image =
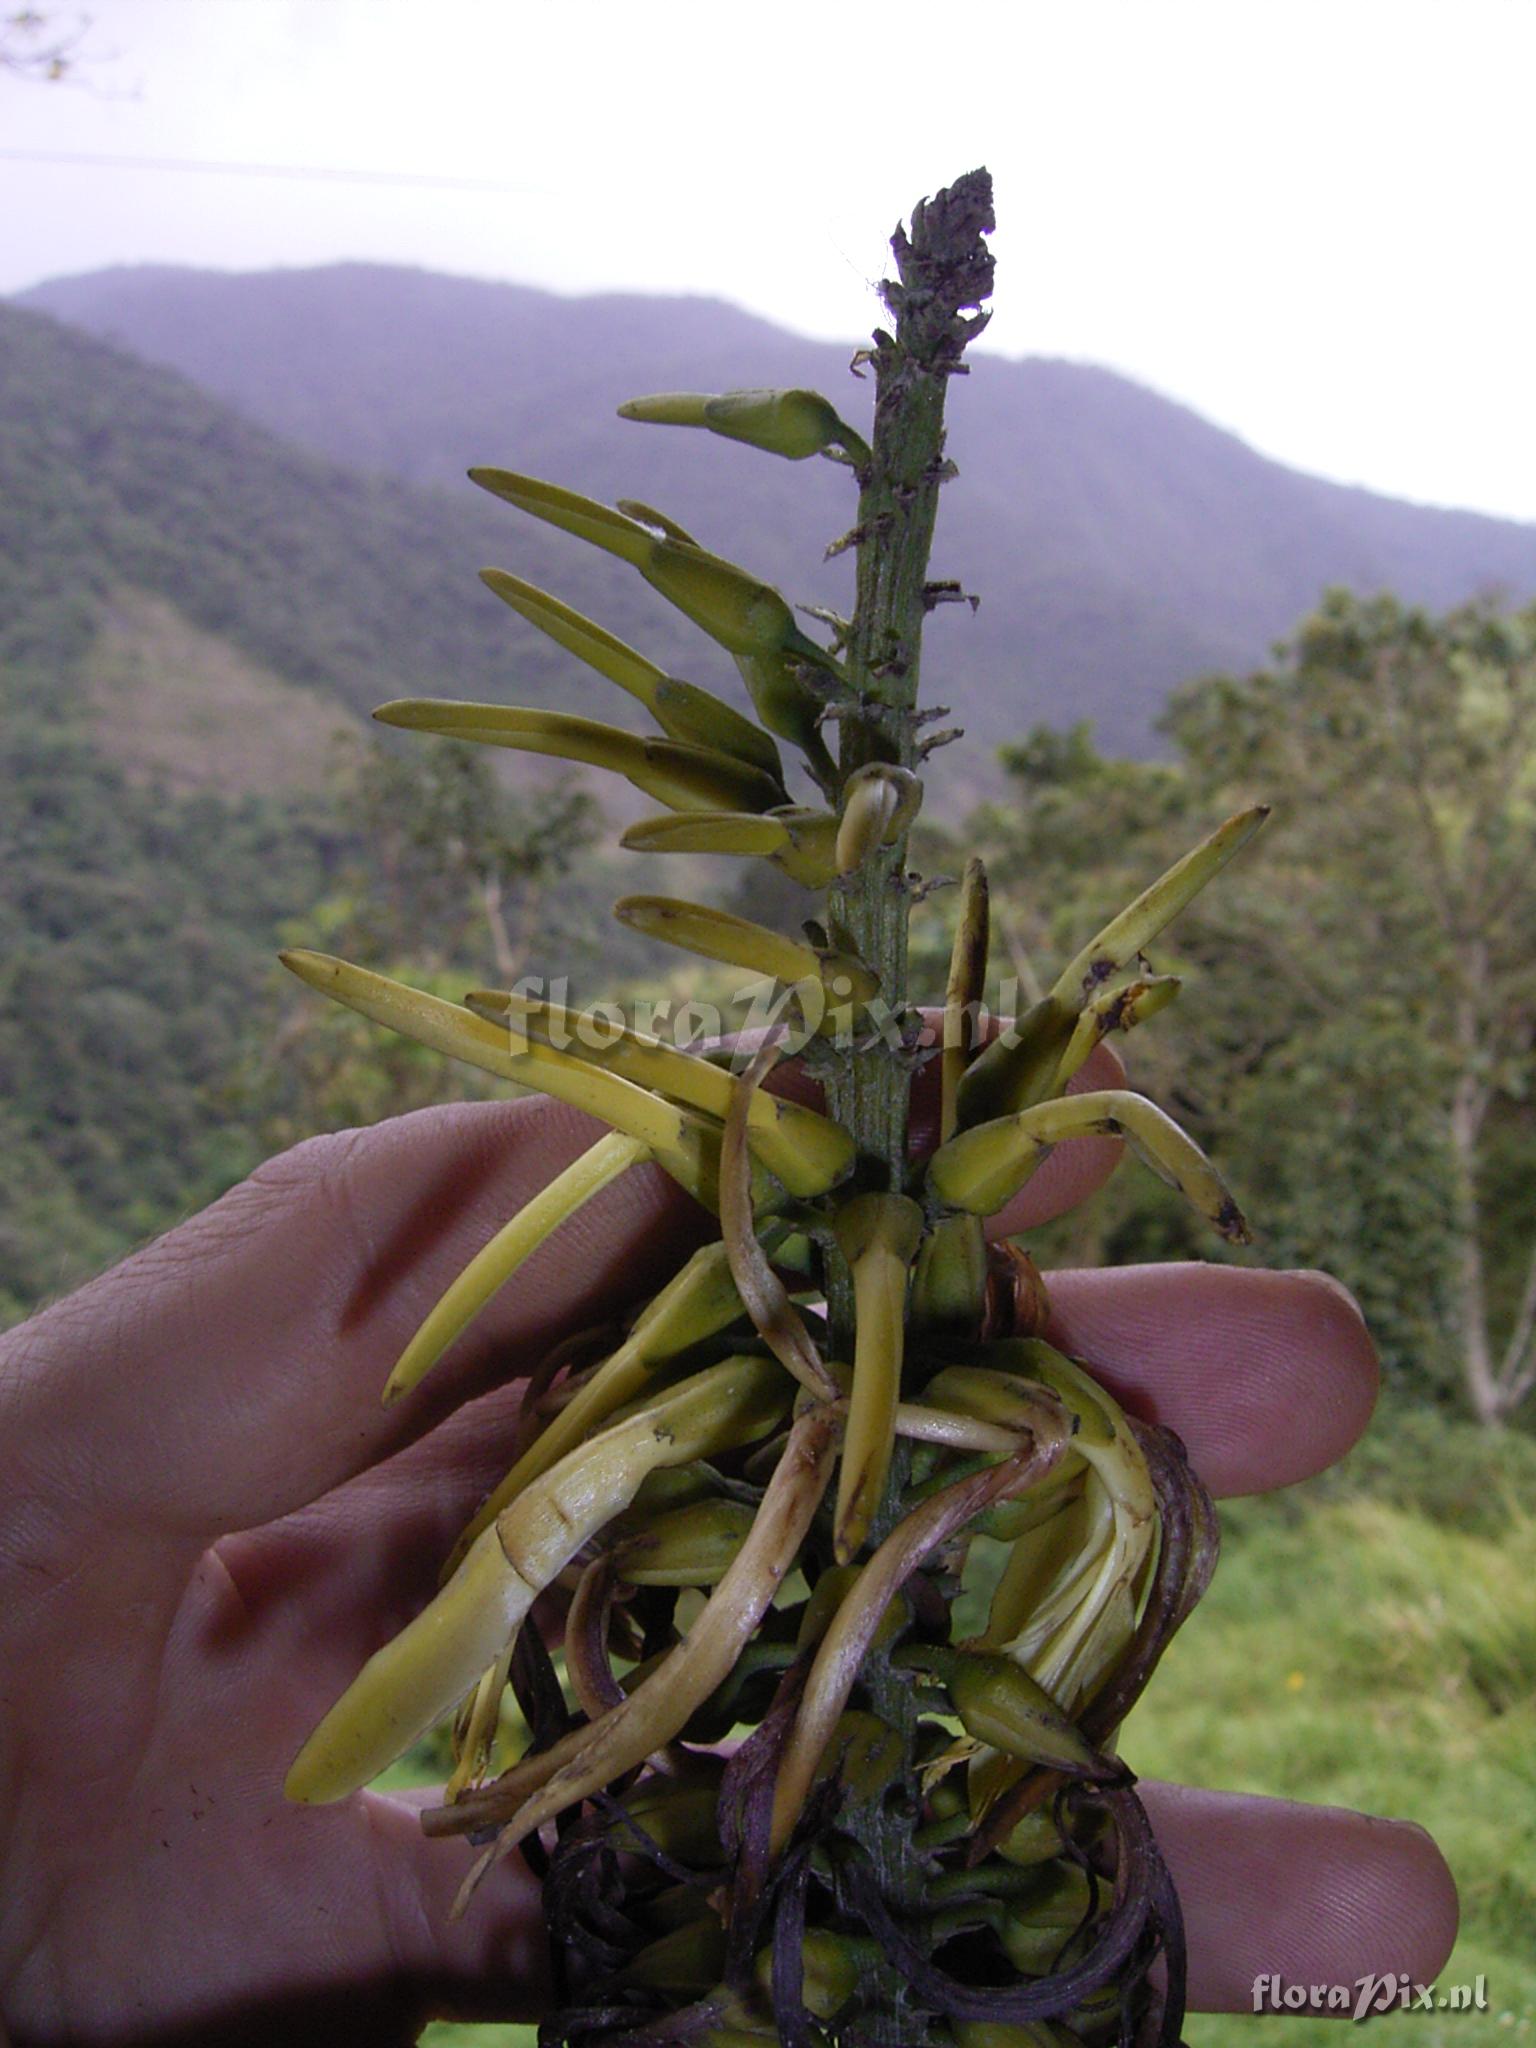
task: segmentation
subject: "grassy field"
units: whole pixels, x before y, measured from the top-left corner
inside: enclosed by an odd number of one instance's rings
[[[1147,1698],[1125,1730],[1124,1752],[1141,1772],[1372,1810],[1418,1821],[1436,1835],[1458,1880],[1463,1910],[1461,1938],[1441,1980],[1446,1986],[1486,1975],[1488,2013],[1402,2014],[1382,2022],[1404,2048],[1480,2048],[1481,2042],[1536,2041],[1536,1517],[1515,1510],[1499,1533],[1467,1535],[1398,1508],[1360,1499],[1288,1514],[1277,1505],[1250,1504],[1227,1512],[1228,1548],[1207,1601],[1172,1648]],[[1236,2048],[1257,2038],[1280,2048],[1339,2042],[1338,2022],[1321,2019],[1252,2019],[1208,2016],[1188,2022],[1190,2048]]]
[[[1441,1984],[1487,1978],[1487,2013],[1400,2014],[1379,2022],[1403,2048],[1467,2048],[1536,2042],[1536,1516],[1517,1507],[1471,1534],[1372,1499],[1311,1504],[1245,1503],[1226,1511],[1226,1552],[1208,1599],[1176,1643],[1125,1733],[1124,1753],[1142,1773],[1367,1809],[1416,1820],[1436,1834],[1456,1874],[1463,1903],[1462,1935]],[[1189,2048],[1322,2048],[1342,2040],[1338,2020],[1203,2016],[1187,2024]],[[436,2025],[422,2037],[435,2048],[526,2048],[527,2029]]]

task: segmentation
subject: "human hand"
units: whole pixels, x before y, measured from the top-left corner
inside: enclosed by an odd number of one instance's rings
[[[303,1739],[367,1657],[427,1599],[448,1542],[501,1470],[523,1374],[549,1346],[652,1290],[698,1239],[700,1215],[656,1170],[636,1169],[570,1221],[415,1395],[386,1412],[377,1397],[393,1359],[444,1286],[509,1213],[591,1141],[591,1123],[554,1104],[525,1102],[440,1109],[307,1144],[273,1161],[199,1217],[0,1342],[0,1703],[0,2006],[16,2048],[39,2043],[411,2041],[429,2013],[532,2018],[548,1991],[537,1885],[510,1859],[458,1923],[446,1911],[474,1852],[420,1836],[410,1801],[366,1792],[333,1808],[285,1806],[281,1779]],[[1363,1428],[1375,1393],[1375,1359],[1357,1312],[1322,1277],[1191,1266],[1055,1275],[1056,1332],[1131,1408],[1176,1428],[1213,1492],[1249,1493],[1297,1480],[1339,1458]],[[1246,2010],[1255,1976],[1347,1984],[1369,1970],[1433,1978],[1455,1934],[1455,1892],[1442,1858],[1420,1829],[1333,1810],[1154,1785],[1143,1788],[1188,1917],[1192,2005]],[[1078,1201],[1111,1167],[1116,1147],[1094,1139],[1059,1148],[1003,1222],[1015,1230]]]

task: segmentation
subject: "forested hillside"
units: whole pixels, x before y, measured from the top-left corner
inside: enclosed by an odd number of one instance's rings
[[[1536,528],[1399,503],[1290,472],[1184,409],[1104,370],[1058,361],[976,355],[962,406],[953,406],[950,449],[964,479],[944,502],[934,567],[982,596],[981,610],[941,614],[931,634],[930,688],[955,707],[974,740],[950,774],[980,776],[992,747],[1034,723],[1094,719],[1103,746],[1144,753],[1168,691],[1201,671],[1254,664],[1331,582],[1444,608],[1492,585],[1519,601],[1536,592]],[[38,287],[25,300],[173,366],[291,440],[356,468],[455,491],[468,464],[498,462],[610,498],[627,494],[662,506],[723,552],[750,563],[799,600],[838,603],[848,590],[846,561],[818,570],[822,549],[847,523],[837,476],[818,464],[763,464],[751,450],[717,446],[704,464],[687,435],[635,428],[613,418],[617,402],[646,390],[805,383],[827,390],[857,425],[869,402],[848,374],[848,349],[807,341],[714,300],[620,296],[568,299],[524,288],[371,265],[233,276],[166,268],[116,269]],[[560,554],[560,589],[613,623],[648,621],[664,661],[688,651],[667,636],[664,612],[616,589],[610,564],[570,548]],[[491,559],[538,557],[537,539],[496,528]]]
[[[138,361],[43,316],[0,307],[0,647],[8,660],[54,663],[84,660],[122,588],[152,595],[262,669],[356,715],[392,694],[498,694],[514,679],[524,697],[560,689],[561,701],[601,702],[602,685],[526,633],[528,656],[513,666],[511,616],[474,578],[498,527],[494,509],[466,487],[458,504],[378,478],[363,478],[290,447],[178,376]],[[524,559],[551,558],[552,538],[534,530]]]
[[[400,692],[507,694],[509,613],[476,584],[477,514],[298,454],[166,371],[142,365],[43,317],[0,306],[0,1173],[0,1320],[91,1272],[243,1172],[304,1115],[268,1069],[272,1032],[292,1008],[272,958],[282,937],[351,936],[374,901],[360,950],[397,945],[401,922],[421,923],[411,777],[383,820],[368,817],[364,708]],[[524,870],[546,879],[582,838],[574,817],[510,794],[482,766],[463,796],[485,831],[515,853],[527,820]],[[335,1084],[342,1043],[299,1064],[311,1121],[397,1105]],[[550,930],[515,873],[505,898],[531,946]],[[458,920],[461,974],[483,969],[481,935]],[[562,935],[580,934],[582,911],[573,902],[560,912]],[[443,1090],[435,1070],[416,1083],[424,1097]],[[540,675],[525,669],[517,689],[538,693]],[[394,901],[394,921],[380,929],[377,904]]]

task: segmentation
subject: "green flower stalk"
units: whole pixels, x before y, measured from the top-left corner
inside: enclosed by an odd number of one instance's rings
[[[1115,1734],[1214,1566],[1215,1516],[1174,1437],[1126,1418],[1084,1363],[1049,1343],[1049,1292],[1021,1248],[988,1243],[985,1227],[1059,1142],[1114,1134],[1231,1240],[1248,1228],[1214,1165],[1162,1110],[1127,1087],[1066,1093],[1102,1040],[1152,1020],[1180,988],[1145,958],[1160,931],[1253,835],[1263,811],[1231,818],[1086,943],[1031,1012],[989,1039],[978,1022],[990,941],[986,871],[973,858],[959,883],[950,974],[926,1023],[907,971],[908,837],[923,797],[922,626],[939,593],[926,574],[944,462],[943,404],[990,291],[991,182],[979,171],[915,209],[873,348],[875,415],[868,441],[811,391],[659,394],[620,407],[635,422],[698,427],[774,456],[839,462],[856,488],[857,607],[827,646],[807,635],[782,595],[643,504],[607,505],[502,468],[472,474],[507,505],[625,561],[739,664],[757,719],[673,676],[559,599],[501,569],[483,572],[499,598],[650,715],[652,734],[546,711],[410,700],[378,715],[437,738],[542,752],[617,774],[664,808],[623,835],[626,847],[770,862],[827,901],[797,934],[672,896],[628,895],[615,908],[625,925],[772,985],[777,1021],[758,1046],[706,1056],[621,1025],[588,1035],[568,1010],[516,991],[476,990],[455,1004],[312,952],[284,956],[309,984],[397,1032],[589,1113],[605,1134],[494,1234],[426,1319],[389,1376],[383,1398],[406,1399],[462,1331],[587,1200],[642,1161],[665,1169],[720,1225],[602,1356],[566,1348],[534,1373],[506,1473],[456,1542],[438,1596],[365,1666],[295,1759],[287,1791],[303,1803],[347,1797],[438,1721],[452,1721],[455,1769],[426,1833],[471,1835],[484,1849],[459,1905],[493,1864],[522,1847],[543,1871],[562,2005],[541,2030],[545,2048],[787,2043],[793,2048],[1061,2048],[1178,2041],[1184,2004],[1180,1912]],[[979,1637],[954,1638],[954,1593],[979,1567],[978,1534],[1003,1547]],[[922,1156],[908,1137],[913,1080],[932,1062],[939,1136]],[[553,1657],[527,1621],[535,1599],[559,1587],[570,1596],[563,1646]],[[821,1107],[769,1086],[793,1045]],[[499,1753],[508,1691],[530,1731],[519,1755]]]

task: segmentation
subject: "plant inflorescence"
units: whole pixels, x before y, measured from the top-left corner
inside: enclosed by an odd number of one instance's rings
[[[416,700],[384,707],[390,724],[589,763],[619,774],[663,808],[624,834],[633,848],[767,860],[827,902],[793,937],[694,901],[632,895],[616,911],[629,926],[774,983],[774,1022],[751,1043],[699,1051],[613,1021],[587,1032],[559,1004],[518,990],[476,991],[454,1004],[314,953],[287,956],[297,973],[349,1006],[479,1068],[587,1110],[606,1131],[486,1245],[429,1316],[391,1373],[385,1398],[404,1397],[549,1235],[618,1175],[653,1161],[718,1218],[719,1228],[605,1350],[566,1345],[532,1372],[507,1473],[462,1534],[439,1597],[367,1665],[292,1766],[292,1798],[341,1798],[452,1714],[456,1769],[427,1829],[483,1843],[473,1883],[518,1847],[543,1873],[563,2003],[544,2038],[583,2044],[1051,2044],[1177,2040],[1183,2012],[1179,1906],[1114,1735],[1215,1562],[1215,1516],[1173,1435],[1125,1415],[1085,1365],[1051,1343],[1049,1292],[1023,1250],[987,1231],[1056,1144],[1090,1133],[1121,1137],[1230,1239],[1247,1230],[1215,1168],[1170,1118],[1130,1089],[1081,1087],[1097,1046],[1156,1013],[1178,990],[1145,960],[1156,934],[1258,827],[1260,811],[1232,818],[1088,941],[1028,1013],[990,1038],[980,1024],[990,932],[985,872],[973,859],[959,882],[950,980],[925,1014],[908,985],[909,838],[935,733],[919,697],[922,622],[954,587],[928,580],[948,391],[990,291],[991,184],[979,171],[915,210],[871,350],[875,406],[868,440],[808,390],[654,395],[621,408],[630,419],[702,428],[785,458],[830,457],[856,486],[857,604],[813,639],[780,595],[646,505],[611,506],[503,469],[473,475],[507,504],[622,559],[736,660],[757,716],[672,676],[558,599],[500,570],[484,579],[520,615],[640,702],[657,727],[650,736],[555,712]],[[563,1641],[552,1655],[529,1611],[555,1585],[569,1593]],[[509,1691],[526,1729],[521,1755],[496,1754]],[[933,1136],[914,1143],[916,1097],[935,1109]],[[964,1634],[955,1616],[962,1586],[982,1623]],[[811,801],[787,775],[785,749],[810,777]]]

